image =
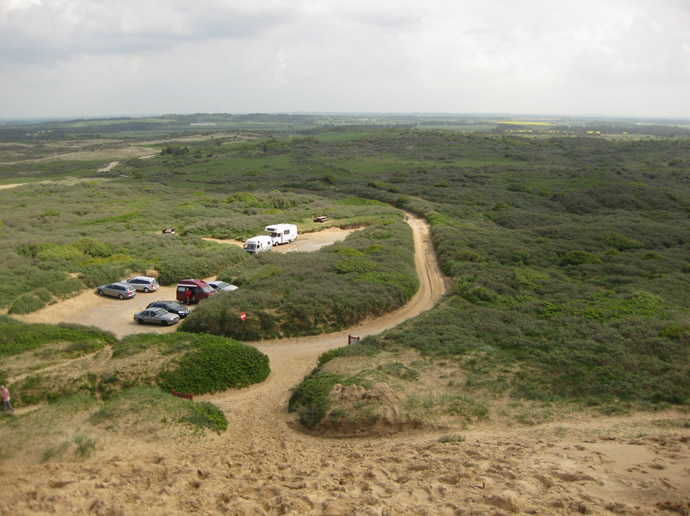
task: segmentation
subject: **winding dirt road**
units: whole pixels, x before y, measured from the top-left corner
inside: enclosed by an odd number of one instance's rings
[[[687,515],[690,503],[689,431],[654,429],[654,415],[596,419],[578,416],[577,420],[529,427],[501,428],[487,424],[468,431],[463,428],[403,433],[382,438],[329,439],[296,431],[286,407],[290,391],[315,365],[320,353],[346,344],[347,334],[362,336],[378,333],[432,307],[447,289],[430,244],[428,228],[423,221],[411,216],[421,288],[411,301],[398,311],[338,334],[255,344],[271,358],[271,374],[266,381],[248,388],[204,397],[224,409],[230,424],[223,435],[161,440],[154,435],[149,443],[123,436],[109,443],[99,442],[95,454],[81,462],[0,468],[0,514],[54,513],[119,515],[134,514],[296,514],[324,515],[593,514],[651,514],[666,511]],[[461,432],[463,439],[440,439]]]

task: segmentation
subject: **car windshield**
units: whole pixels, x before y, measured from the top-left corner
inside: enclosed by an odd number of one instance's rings
[[[161,316],[167,314],[167,312],[165,309],[161,308],[157,308],[153,310],[157,316]]]
[[[224,288],[228,286],[229,286],[229,284],[225,282],[220,281],[215,283],[218,288]]]
[[[209,292],[213,292],[214,290],[213,288],[208,285],[205,285],[202,290],[207,293]]]
[[[181,305],[178,303],[168,303],[166,304],[168,308],[176,309],[181,308]]]

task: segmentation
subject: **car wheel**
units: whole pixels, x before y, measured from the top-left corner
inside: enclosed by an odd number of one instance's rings
[[[149,293],[150,291],[148,287],[145,287],[143,291],[146,293]]]
[[[104,295],[103,294],[103,291],[101,290],[97,290],[97,294],[100,296]]]
[[[124,295],[123,294],[119,294],[119,296],[118,296],[120,300],[123,300],[124,299]]]
[[[143,320],[141,319],[137,319],[137,323],[139,324],[143,324]]]
[[[163,321],[161,322],[162,326],[168,326],[168,322],[167,321]]]

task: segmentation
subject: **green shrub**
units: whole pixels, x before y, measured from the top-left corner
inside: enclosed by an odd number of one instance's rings
[[[364,253],[356,249],[342,245],[334,246],[333,252],[339,255],[348,256],[360,256]]]
[[[378,267],[377,263],[371,260],[357,256],[352,256],[339,261],[335,265],[335,270],[338,274],[359,273],[363,273],[375,271]]]
[[[614,231],[610,231],[599,234],[599,239],[607,245],[611,246],[621,251],[632,249],[637,249],[643,247],[642,243],[632,238],[627,237]]]
[[[79,276],[84,283],[89,287],[94,288],[103,285],[121,280],[125,275],[126,270],[124,266],[120,264],[105,264],[101,265],[95,264],[86,264],[79,267]]]
[[[597,256],[585,251],[578,250],[574,250],[568,252],[562,257],[561,262],[562,265],[570,265],[593,264],[601,264],[602,260]]]
[[[690,334],[690,326],[671,325],[663,329],[659,334],[661,336],[666,338],[677,339],[681,338],[682,336]]]
[[[214,272],[212,266],[205,257],[187,256],[182,251],[180,254],[168,257],[161,261],[158,266],[159,273],[158,280],[161,285],[169,285],[176,284],[179,280],[187,278],[205,278],[211,276]]]
[[[341,375],[331,374],[317,374],[306,378],[303,381],[298,387],[294,389],[289,401],[288,408],[289,412],[298,412],[300,423],[310,429],[315,428],[324,418],[330,406],[329,395],[331,391],[336,384],[351,385],[356,383],[355,378]]]
[[[550,319],[561,314],[562,312],[562,308],[548,301],[545,300],[543,308],[539,311],[538,316],[539,319]]]
[[[110,256],[114,253],[111,245],[91,238],[83,238],[73,245],[84,254],[93,257],[98,257],[105,258]]]
[[[58,325],[42,324],[24,324],[9,318],[0,319],[0,357],[14,355],[35,349],[47,344],[59,342],[69,342],[73,346],[86,346],[87,352],[102,348],[107,344],[113,344],[116,340],[113,334],[96,328],[64,323]],[[76,348],[72,348],[67,354],[74,355]]]
[[[455,254],[455,259],[459,261],[468,262],[481,262],[483,259],[481,255],[473,251],[464,249],[458,249]]]
[[[52,298],[52,296],[49,290],[45,288],[40,288],[29,293],[23,294],[14,301],[8,311],[9,314],[24,314],[36,311],[47,305]]]
[[[377,228],[373,227],[369,231],[365,232],[365,237],[369,239],[376,240],[381,240],[391,238],[393,235],[392,231],[387,229]]]
[[[69,295],[82,289],[84,285],[80,279],[76,278],[68,278],[63,280],[47,284],[46,287],[54,296],[59,297],[64,297]]]
[[[268,357],[253,347],[237,342],[215,337],[210,337],[203,339],[198,339],[196,347],[177,360],[173,366],[159,373],[157,382],[164,391],[176,390],[180,392],[190,392],[196,394],[212,393],[230,388],[239,388],[263,381],[268,375],[270,370]]]
[[[357,282],[368,282],[397,287],[401,292],[403,296],[402,302],[410,299],[417,291],[419,287],[419,283],[418,279],[403,273],[389,272],[366,272],[357,277]]]
[[[192,403],[187,415],[183,416],[181,419],[182,422],[188,422],[196,426],[209,429],[219,434],[223,432],[227,429],[228,423],[227,419],[223,411],[217,406],[210,402],[204,401]]]

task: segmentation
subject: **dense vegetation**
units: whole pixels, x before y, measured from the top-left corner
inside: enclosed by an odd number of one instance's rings
[[[459,393],[487,392],[522,400],[572,400],[596,405],[626,402],[687,404],[690,400],[690,329],[687,320],[690,303],[690,145],[683,127],[562,121],[570,129],[519,135],[505,125],[492,132],[476,132],[478,127],[493,128],[497,120],[462,124],[440,119],[430,126],[420,120],[389,120],[387,124],[348,125],[339,121],[272,120],[251,118],[252,132],[217,132],[192,139],[180,134],[167,138],[165,144],[127,139],[127,147],[140,146],[109,172],[94,172],[117,153],[117,139],[80,141],[103,157],[68,161],[47,159],[51,145],[68,147],[58,138],[38,135],[0,148],[0,178],[6,182],[33,181],[77,176],[82,182],[34,184],[0,191],[3,206],[0,248],[3,307],[23,313],[76,290],[133,272],[156,269],[166,283],[185,275],[217,274],[241,284],[242,306],[229,296],[217,295],[183,325],[185,330],[206,331],[243,339],[302,334],[340,328],[379,308],[372,295],[388,310],[402,303],[416,287],[404,259],[386,270],[390,251],[408,260],[409,236],[398,221],[403,207],[429,219],[441,267],[452,280],[452,292],[437,309],[368,343],[367,350],[416,349],[427,359],[448,361],[466,374],[466,381],[452,386]],[[325,213],[338,225],[368,225],[373,232],[391,231],[391,238],[376,240],[363,235],[312,256],[247,256],[199,237],[246,238],[276,220],[298,223],[302,232],[313,229],[312,217]],[[334,279],[339,282],[332,292],[351,287],[374,292],[365,296],[327,296],[310,286]],[[163,226],[177,228],[178,236],[159,235]],[[242,310],[250,315],[243,326],[236,315]],[[266,133],[258,130],[261,123],[275,123]],[[155,157],[138,159],[153,149]]]
[[[400,307],[417,291],[418,283],[414,266],[414,252],[410,229],[405,223],[392,221],[386,224],[377,224],[352,234],[344,241],[313,253],[262,253],[236,267],[220,273],[219,277],[240,286],[239,290],[211,297],[199,306],[182,324],[183,331],[204,332],[245,340],[255,340],[279,337],[316,334],[325,331],[334,331],[354,325],[369,315],[380,315]],[[240,312],[245,312],[248,318],[244,321],[239,318]]]

